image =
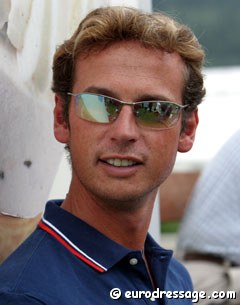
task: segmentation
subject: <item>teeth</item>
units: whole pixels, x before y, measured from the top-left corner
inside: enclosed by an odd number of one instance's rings
[[[117,167],[124,167],[131,166],[136,164],[136,162],[131,161],[133,160],[129,160],[123,159],[124,160],[118,159],[110,159],[105,161],[107,162],[107,163]]]

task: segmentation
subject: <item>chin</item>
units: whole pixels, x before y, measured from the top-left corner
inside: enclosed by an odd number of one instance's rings
[[[112,192],[112,197],[107,194],[100,196],[101,205],[111,210],[119,212],[133,212],[137,210],[142,207],[145,203],[146,205],[146,196],[145,196],[141,194],[135,194],[132,192],[128,194],[126,193],[122,194],[119,194]]]

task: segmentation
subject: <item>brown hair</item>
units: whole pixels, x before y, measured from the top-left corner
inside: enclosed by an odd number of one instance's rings
[[[95,9],[84,18],[71,38],[58,47],[55,54],[53,64],[53,78],[52,91],[62,96],[64,103],[64,117],[68,123],[68,115],[69,97],[66,92],[70,92],[73,86],[75,62],[80,55],[86,55],[100,51],[116,42],[123,41],[137,41],[145,47],[164,50],[168,52],[177,52],[186,64],[186,75],[185,86],[183,92],[183,104],[190,104],[186,111],[193,111],[202,100],[205,94],[205,90],[203,84],[202,68],[204,59],[204,52],[197,39],[189,28],[166,15],[160,12],[154,13],[148,13],[132,8],[115,6]]]

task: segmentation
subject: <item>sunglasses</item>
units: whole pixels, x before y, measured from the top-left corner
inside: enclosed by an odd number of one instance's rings
[[[118,99],[103,95],[90,93],[66,93],[75,98],[76,110],[78,116],[83,119],[91,122],[104,123],[110,123],[116,120],[123,106],[128,106],[132,107],[134,115],[135,115],[137,124],[142,127],[154,128],[159,129],[168,129],[174,126],[178,122],[180,115],[181,111],[189,105],[181,105],[167,101],[142,101],[130,103],[119,100]]]

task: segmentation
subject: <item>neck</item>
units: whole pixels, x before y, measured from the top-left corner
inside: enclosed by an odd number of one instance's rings
[[[153,206],[156,194],[156,190],[147,196],[148,197],[141,200],[145,201],[135,209],[130,211],[109,208],[108,205],[92,197],[83,189],[80,191],[75,192],[74,188],[71,184],[70,190],[61,207],[87,223],[109,238],[127,248],[134,250],[139,250],[144,249],[144,245],[148,229],[150,223]]]

